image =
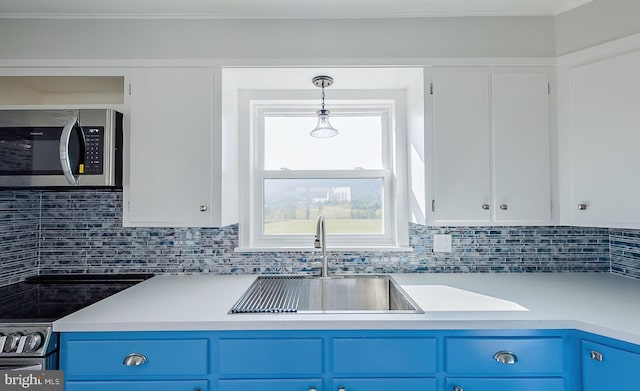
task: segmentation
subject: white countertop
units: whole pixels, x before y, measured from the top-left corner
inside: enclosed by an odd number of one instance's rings
[[[231,307],[255,279],[255,275],[220,276],[210,275],[157,276],[54,322],[54,331],[151,331],[176,330],[353,329],[577,329],[640,344],[640,281],[620,276],[599,273],[535,274],[508,273],[492,274],[392,274],[395,279],[426,313],[422,314],[227,314]]]

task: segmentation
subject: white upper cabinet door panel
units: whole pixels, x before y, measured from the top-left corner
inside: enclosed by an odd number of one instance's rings
[[[490,113],[489,74],[485,72],[454,72],[434,72],[433,116],[434,192],[435,205],[434,220],[439,223],[470,221],[477,222],[488,222],[490,218],[490,210],[482,207],[490,204]]]
[[[631,53],[573,68],[569,72],[569,108],[571,180],[572,184],[571,195],[572,221],[577,224],[619,227],[640,227],[640,182],[638,178],[640,165],[640,51]]]
[[[495,205],[493,209],[495,221],[516,223],[547,222],[551,220],[550,157],[548,73],[493,73],[492,78],[492,96],[494,155],[494,193]]]
[[[213,109],[213,72],[207,69],[169,68],[136,70],[132,77],[131,94],[130,155],[129,214],[127,219],[125,206],[125,224],[132,226],[212,226],[212,193],[213,171],[212,165]]]

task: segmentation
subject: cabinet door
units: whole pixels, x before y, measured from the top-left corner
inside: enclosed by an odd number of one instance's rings
[[[637,391],[640,384],[640,354],[627,351],[587,341],[582,341],[582,369],[583,391],[600,391],[604,390],[627,391]]]
[[[281,391],[322,391],[322,380],[318,379],[243,379],[241,380],[220,380],[218,383],[218,391],[270,391],[274,390]]]
[[[433,182],[435,206],[434,211],[434,220],[438,223],[473,222],[488,222],[490,218],[490,147],[489,74],[485,72],[443,72],[433,74],[434,89],[433,94],[433,133],[434,175]]]
[[[562,378],[447,378],[445,390],[450,391],[541,391],[564,391],[564,383]]]
[[[65,391],[208,391],[208,382],[204,380],[191,381],[188,380],[184,381],[130,381],[98,382],[84,382],[76,381],[66,382],[65,387]]]
[[[128,203],[125,207],[125,226],[210,226],[212,222],[212,200],[213,166],[212,153],[213,127],[213,72],[207,69],[169,68],[157,69],[138,70],[131,78],[129,172]]]
[[[334,374],[345,376],[385,376],[398,375],[402,376],[431,374],[435,372],[437,367],[436,342],[435,338],[408,337],[404,338],[373,338],[334,338],[332,345],[332,368]],[[394,360],[388,360],[391,356]]]
[[[323,368],[322,357],[323,353],[322,342],[321,338],[222,338],[218,344],[218,366],[217,371],[220,378],[249,377],[279,377],[284,378],[321,376]]]
[[[631,53],[574,68],[569,71],[569,105],[571,193],[572,222],[584,225],[640,227],[640,182],[635,177],[640,165],[640,155],[637,150],[640,145],[640,62],[640,51]]]
[[[388,391],[392,390],[413,391],[436,391],[436,382],[434,378],[362,378],[360,379],[333,379],[332,391]]]
[[[537,222],[547,222],[551,220],[549,113],[548,75],[544,73],[493,73],[492,78],[492,114],[494,149],[494,181],[495,185],[493,215],[496,222],[528,223]]]

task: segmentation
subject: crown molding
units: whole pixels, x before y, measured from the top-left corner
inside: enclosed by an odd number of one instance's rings
[[[342,58],[318,58],[246,59],[202,59],[198,58],[190,59],[67,59],[63,60],[47,59],[0,59],[0,68],[14,68],[18,69],[41,68],[124,68],[147,67],[275,67],[283,68],[290,67],[413,67],[468,67],[515,66],[519,67],[538,66],[556,66],[556,57],[510,57],[480,58],[470,57],[466,58],[361,58],[354,59]]]
[[[577,65],[607,57],[611,57],[640,49],[640,33],[638,33],[627,37],[621,38],[595,46],[567,54],[563,55],[557,57],[557,66],[568,66]]]
[[[183,20],[234,19],[364,19],[417,18],[462,17],[479,17],[496,16],[500,17],[545,16],[555,16],[589,3],[594,0],[560,0],[559,8],[530,9],[517,9],[502,7],[498,7],[490,9],[469,9],[437,8],[437,4],[429,6],[426,2],[420,6],[402,10],[403,5],[399,3],[395,10],[388,10],[373,3],[368,7],[356,7],[343,4],[339,7],[327,7],[320,13],[295,7],[279,7],[268,9],[227,11],[217,12],[213,9],[190,13],[188,4],[184,5],[188,12],[125,12],[71,12],[0,12],[0,19],[86,19],[90,20],[101,19],[148,19],[167,20],[172,19]]]
[[[573,4],[562,7],[557,10],[551,15],[556,16],[557,16],[563,13],[567,12],[584,5],[593,2],[593,0],[580,0],[582,1],[574,2]]]

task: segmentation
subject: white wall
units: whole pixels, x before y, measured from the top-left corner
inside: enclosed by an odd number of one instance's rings
[[[0,20],[0,59],[195,59],[204,58],[227,59],[285,59],[388,58],[393,59],[465,57],[546,57],[555,56],[554,17],[459,17],[455,18],[442,18],[303,20],[84,20],[8,19]]]
[[[640,0],[595,0],[592,2],[557,16],[555,22],[555,29],[558,55],[562,55],[635,34],[640,32]]]
[[[569,53],[640,32],[640,0],[595,0],[582,6],[554,17],[478,17],[310,20],[291,19],[273,20],[92,20],[0,19],[0,59],[297,59],[403,59],[483,57],[547,57]]]

